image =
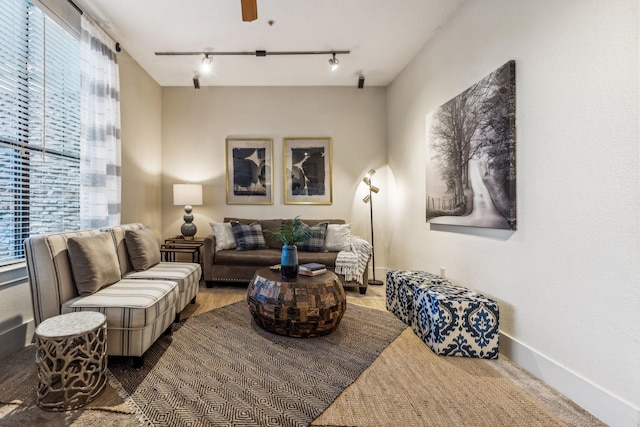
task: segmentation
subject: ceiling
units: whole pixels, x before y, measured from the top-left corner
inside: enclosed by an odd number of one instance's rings
[[[328,61],[332,55],[274,56],[214,56],[212,73],[200,76],[200,86],[356,86],[359,74],[365,76],[365,86],[387,86],[448,19],[464,0],[257,0],[258,19],[251,22],[241,21],[241,0],[73,0],[81,9],[87,12],[162,86],[192,86],[192,80],[202,61],[202,56],[156,56],[155,52],[195,52],[313,51],[350,50],[350,54],[337,56],[340,62],[338,70],[330,71]]]

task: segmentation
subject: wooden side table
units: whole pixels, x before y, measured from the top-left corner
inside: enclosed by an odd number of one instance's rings
[[[106,318],[104,314],[97,312],[75,312],[49,318],[39,324],[35,331],[36,339],[36,359],[38,370],[37,404],[44,410],[62,411],[80,408],[96,398],[103,390],[106,384],[107,354],[107,339]]]
[[[257,270],[248,287],[247,300],[251,312],[256,323],[262,328],[280,335],[296,337],[315,337],[329,334],[338,326],[346,308],[346,296],[342,285],[336,274],[329,272],[315,276],[298,276],[294,279],[286,280],[281,277],[281,273],[267,268]]]

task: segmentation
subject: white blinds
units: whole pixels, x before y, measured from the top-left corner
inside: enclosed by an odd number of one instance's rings
[[[30,235],[77,229],[79,225],[80,60],[79,41],[27,0],[0,0],[0,26],[2,33],[0,40],[0,265],[20,260],[23,256],[22,241]]]

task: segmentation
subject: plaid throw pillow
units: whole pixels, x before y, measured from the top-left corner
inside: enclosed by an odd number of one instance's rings
[[[301,251],[312,252],[325,252],[325,238],[328,222],[323,222],[311,227],[310,227],[305,224],[310,235],[309,239],[302,242],[296,243],[297,248]]]
[[[231,221],[232,230],[237,244],[236,250],[266,249],[266,243],[262,231],[261,225],[257,222],[255,222],[249,225],[243,224],[236,221]]]

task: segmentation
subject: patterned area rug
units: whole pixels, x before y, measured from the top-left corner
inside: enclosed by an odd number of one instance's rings
[[[267,332],[256,325],[245,302],[240,302],[193,317],[174,327],[173,335],[161,337],[146,353],[144,369],[135,371],[126,359],[110,359],[109,366],[113,380],[127,393],[129,402],[138,411],[140,419],[152,426],[307,426],[349,385],[353,382],[406,327],[390,313],[349,304],[338,328],[332,334],[318,338],[288,338]]]

